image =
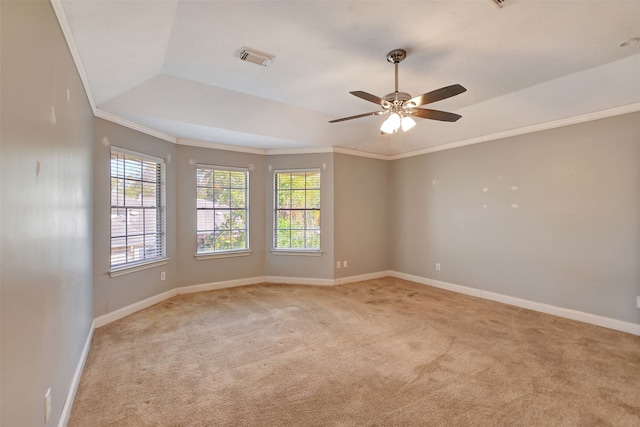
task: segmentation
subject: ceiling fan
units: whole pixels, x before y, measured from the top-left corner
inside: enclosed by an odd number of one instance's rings
[[[384,121],[380,129],[382,133],[390,134],[396,132],[401,128],[405,132],[417,124],[410,116],[443,121],[454,122],[462,117],[458,114],[436,110],[422,108],[418,107],[457,95],[466,91],[464,87],[458,84],[448,86],[414,97],[407,93],[398,91],[398,64],[406,58],[407,52],[402,49],[395,49],[387,54],[387,61],[395,65],[395,92],[387,94],[382,98],[363,91],[351,91],[353,95],[381,106],[382,110],[342,118],[329,121],[329,123],[334,123],[368,116],[390,114],[388,118]]]

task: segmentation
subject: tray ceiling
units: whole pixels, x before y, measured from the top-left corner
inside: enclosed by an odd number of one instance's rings
[[[499,9],[491,0],[453,1],[101,1],[52,0],[86,84],[94,108],[106,116],[126,120],[178,139],[180,143],[219,144],[256,149],[317,149],[339,147],[384,155],[396,155],[471,141],[603,111],[637,111],[640,100],[640,43],[622,48],[620,42],[640,35],[640,1],[549,1],[519,0]],[[416,127],[405,134],[380,135],[379,126],[385,117],[375,116],[330,125],[328,120],[377,110],[375,105],[350,95],[349,91],[360,90],[382,96],[394,90],[394,68],[386,60],[387,51],[403,47],[409,54],[400,66],[399,90],[415,95],[458,82],[469,90],[463,94],[428,106],[463,115],[456,124],[419,119]],[[275,55],[268,68],[241,61],[234,55],[243,45]]]

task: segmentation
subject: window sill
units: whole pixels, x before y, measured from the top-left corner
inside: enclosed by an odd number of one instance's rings
[[[251,255],[252,251],[250,250],[241,250],[239,251],[231,251],[216,253],[197,254],[194,256],[196,260],[200,261],[201,260],[217,259],[221,258],[242,257]]]
[[[303,256],[314,256],[318,257],[323,255],[323,251],[319,250],[298,250],[292,249],[294,250],[282,249],[272,249],[271,254],[276,255],[280,255]]]
[[[108,273],[111,278],[120,276],[144,270],[167,264],[169,258],[162,258],[150,261],[139,263],[132,265],[128,265],[124,266],[116,267],[108,271]]]

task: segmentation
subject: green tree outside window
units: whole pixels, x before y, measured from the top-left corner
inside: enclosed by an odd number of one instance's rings
[[[197,254],[204,254],[228,251],[245,250],[249,248],[248,235],[248,171],[243,169],[225,168],[199,166],[196,171],[197,215],[196,221],[197,237]]]
[[[275,173],[275,220],[274,245],[276,249],[320,250],[320,172],[316,170],[305,170],[303,171],[284,171]]]

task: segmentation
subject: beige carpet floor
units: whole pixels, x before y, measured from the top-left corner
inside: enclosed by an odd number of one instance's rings
[[[391,278],[386,278],[333,287],[281,285],[260,285],[178,296],[96,330],[70,419],[69,426],[277,426],[300,425],[332,426],[493,425],[640,426],[640,337]]]

